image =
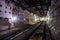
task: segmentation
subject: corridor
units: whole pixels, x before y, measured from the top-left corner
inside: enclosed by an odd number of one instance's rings
[[[60,0],[0,0],[0,40],[60,40]]]

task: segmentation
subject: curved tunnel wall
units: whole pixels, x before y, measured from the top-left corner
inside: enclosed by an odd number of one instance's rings
[[[55,39],[56,40],[60,40],[60,0],[51,0],[51,6],[49,7],[49,11],[48,12],[50,13],[47,13],[48,17],[50,17],[49,27],[51,28],[51,31]]]

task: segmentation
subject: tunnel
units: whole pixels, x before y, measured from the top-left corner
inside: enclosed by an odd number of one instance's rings
[[[0,0],[0,40],[60,40],[60,2],[59,4],[60,0]]]

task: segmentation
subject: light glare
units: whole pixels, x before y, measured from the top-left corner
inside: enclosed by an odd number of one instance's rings
[[[12,17],[12,22],[14,22],[18,19],[16,17]]]

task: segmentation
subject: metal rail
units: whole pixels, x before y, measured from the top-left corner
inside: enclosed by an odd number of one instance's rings
[[[44,28],[43,39],[44,40],[54,40],[54,38],[51,32],[51,31],[48,26],[46,22],[45,21]]]
[[[40,23],[40,24],[34,27],[29,28],[31,29],[26,30],[23,32],[10,39],[11,40],[28,40],[33,34],[41,25],[43,23]]]
[[[44,27],[43,33],[42,40],[54,40],[54,37],[53,37],[49,28],[47,24],[45,23],[47,22],[41,22],[41,23],[33,27],[31,27],[28,29],[24,31],[19,33],[16,35],[12,37],[7,37],[3,40],[28,40],[33,34],[33,32],[34,34],[36,30],[40,28],[39,27],[42,25],[40,24],[44,24],[43,28]]]

